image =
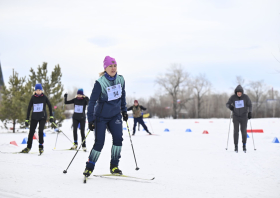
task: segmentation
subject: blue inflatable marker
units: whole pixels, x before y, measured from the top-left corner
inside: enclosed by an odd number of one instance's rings
[[[192,132],[192,130],[190,129],[186,129],[185,133],[186,132]]]
[[[160,123],[164,123],[164,121],[160,121]]]
[[[123,127],[123,130],[127,130],[127,128],[125,127]]]
[[[169,129],[166,128],[164,131],[165,132],[170,132]]]
[[[275,137],[272,142],[273,143],[279,143],[279,141],[277,137]]]
[[[46,137],[46,135],[43,131],[43,137]]]
[[[247,133],[247,138],[251,138],[250,137]]]
[[[28,137],[24,138],[21,144],[27,144],[27,142],[28,138],[26,138]]]

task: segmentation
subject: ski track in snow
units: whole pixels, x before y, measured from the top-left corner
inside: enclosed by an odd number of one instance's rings
[[[247,144],[247,153],[242,152],[241,135],[239,135],[239,153],[233,152],[233,125],[231,129],[228,150],[225,150],[228,136],[229,119],[189,119],[185,120],[155,119],[145,120],[148,128],[158,136],[150,136],[141,128],[132,139],[138,165],[139,171],[135,170],[135,163],[127,130],[123,130],[124,136],[122,155],[119,167],[125,175],[146,178],[156,177],[154,181],[145,181],[126,179],[101,178],[90,176],[86,184],[83,183],[83,173],[88,156],[94,141],[94,136],[91,131],[87,139],[87,152],[80,151],[72,163],[67,174],[63,174],[76,151],[53,151],[57,134],[53,132],[46,132],[45,143],[45,152],[41,157],[36,154],[6,154],[0,153],[0,197],[15,198],[35,197],[50,198],[104,197],[108,198],[113,197],[132,198],[148,197],[159,198],[172,197],[237,198],[280,198],[280,144],[271,143],[274,137],[280,138],[280,119],[272,118],[268,119],[252,119],[253,129],[265,129],[263,134],[254,133],[256,152],[253,146],[252,136],[250,132]],[[0,135],[0,151],[5,152],[9,151],[14,152],[19,151],[26,147],[26,144],[21,144],[23,138],[29,135],[25,132],[17,133],[5,132],[2,128]],[[109,174],[109,168],[112,139],[110,134],[106,133],[106,141],[103,149],[93,174]],[[56,149],[71,148],[71,143],[63,134],[59,134]],[[70,127],[72,120],[65,120],[61,129],[69,138],[73,139],[72,131]],[[38,142],[34,139],[31,152],[38,152]],[[129,118],[129,124],[132,135],[133,120]],[[10,145],[9,141],[16,141],[18,146]],[[201,134],[206,129],[210,134]],[[163,132],[166,127],[171,132]],[[185,132],[189,127],[193,132]]]

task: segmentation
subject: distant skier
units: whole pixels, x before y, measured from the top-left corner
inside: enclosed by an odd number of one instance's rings
[[[147,109],[140,105],[139,104],[137,100],[135,100],[134,103],[134,105],[128,108],[127,111],[128,111],[132,110],[133,111],[134,123],[133,130],[133,134],[131,135],[135,135],[136,128],[137,124],[138,121],[149,135],[152,135],[149,131],[143,120],[143,116],[141,112],[142,110],[146,110]]]
[[[78,143],[77,138],[78,140],[77,133],[77,129],[79,125],[80,127],[80,129],[83,145],[82,146],[83,150],[86,151],[86,141],[83,142],[83,141],[85,138],[85,126],[86,118],[85,111],[86,107],[88,104],[89,98],[83,94],[83,89],[79,89],[77,92],[77,96],[73,99],[69,101],[67,101],[67,96],[68,96],[67,92],[64,96],[65,100],[64,101],[65,104],[74,104],[74,113],[72,119],[73,117],[73,129],[74,145],[69,149],[74,150],[76,150],[78,145]]]
[[[226,105],[233,113],[234,136],[235,151],[238,152],[238,147],[239,129],[239,125],[240,125],[242,136],[243,147],[243,151],[246,152],[247,131],[247,125],[248,119],[252,119],[252,104],[250,98],[245,94],[241,85],[238,85],[235,90],[235,94],[231,96],[226,104]]]
[[[115,59],[107,55],[104,60],[104,71],[100,73],[100,77],[95,83],[89,102],[87,115],[88,115],[89,128],[92,132],[95,128],[95,142],[89,156],[88,162],[86,162],[86,166],[85,170],[83,174],[87,177],[91,174],[99,157],[99,156],[104,145],[105,137],[105,131],[107,126],[112,135],[113,141],[111,152],[110,172],[113,174],[117,174],[121,175],[122,173],[118,166],[121,155],[122,143],[123,139],[122,137],[123,133],[122,120],[127,121],[128,119],[126,103],[125,81],[123,76],[117,74],[117,64]]]
[[[46,103],[48,105],[50,114],[50,118],[49,120],[52,124],[53,120],[52,112],[52,108],[51,104],[49,100],[43,93],[43,89],[41,84],[36,84],[35,87],[35,91],[32,96],[28,106],[27,115],[25,122],[26,127],[27,127],[29,126],[29,122],[30,112],[33,105],[33,112],[32,110],[30,129],[28,137],[27,148],[24,149],[20,152],[24,153],[28,153],[31,150],[33,139],[34,134],[38,123],[39,123],[39,152],[41,155],[44,151],[43,146],[44,140],[43,136],[43,132],[45,125],[47,117],[46,107]]]

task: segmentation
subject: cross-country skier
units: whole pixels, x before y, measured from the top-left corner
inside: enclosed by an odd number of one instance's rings
[[[32,110],[30,129],[28,137],[27,148],[24,149],[20,152],[24,153],[28,153],[31,150],[33,139],[34,134],[38,123],[39,123],[39,150],[40,154],[42,154],[44,150],[43,149],[43,145],[44,141],[43,136],[43,132],[47,118],[46,105],[47,104],[49,108],[50,118],[49,120],[52,124],[53,120],[52,112],[52,108],[51,104],[49,100],[43,93],[43,89],[41,84],[36,84],[35,87],[35,91],[32,96],[28,106],[27,115],[25,122],[26,127],[30,126],[29,125],[29,122],[30,112],[33,105],[33,112]]]
[[[235,90],[235,94],[231,96],[226,104],[226,105],[233,113],[234,136],[235,151],[238,152],[238,147],[239,129],[239,125],[240,125],[242,136],[243,147],[243,151],[246,152],[247,131],[247,125],[248,119],[252,119],[252,104],[250,98],[245,94],[241,85],[238,85]]]
[[[141,112],[142,110],[146,110],[147,109],[140,105],[139,104],[137,100],[135,100],[134,103],[134,105],[128,108],[127,111],[133,110],[131,111],[133,111],[134,123],[133,130],[133,134],[131,135],[135,135],[135,129],[137,125],[137,123],[138,121],[149,135],[152,135],[149,131],[143,120],[143,116]]]
[[[89,128],[92,132],[95,128],[95,142],[89,156],[88,162],[86,162],[86,166],[85,170],[83,174],[87,177],[91,174],[99,157],[104,144],[105,138],[105,131],[107,125],[109,130],[112,135],[113,140],[113,144],[111,150],[110,172],[113,174],[122,174],[122,171],[118,168],[119,160],[121,156],[122,142],[123,141],[122,134],[122,116],[124,121],[127,121],[128,119],[126,104],[125,80],[124,80],[123,76],[117,74],[117,63],[115,59],[109,56],[105,56],[103,67],[105,71],[100,73],[100,78],[96,82],[92,91],[88,107],[88,113],[87,111],[89,126]]]
[[[85,124],[86,118],[85,111],[86,107],[88,104],[89,98],[83,94],[83,89],[78,89],[77,94],[77,96],[73,99],[69,101],[67,101],[67,96],[68,96],[67,92],[64,96],[65,100],[64,101],[65,104],[74,104],[74,113],[72,119],[73,117],[73,130],[74,144],[71,148],[71,150],[76,150],[78,145],[77,136],[77,129],[79,124],[80,126],[80,130],[83,144],[82,147],[85,152],[86,150],[86,141],[84,141],[85,137]]]

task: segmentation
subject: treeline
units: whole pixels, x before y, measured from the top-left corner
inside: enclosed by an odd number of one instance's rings
[[[65,119],[62,96],[63,88],[61,81],[62,74],[60,66],[56,65],[48,77],[47,63],[45,61],[42,66],[38,66],[36,72],[32,67],[30,70],[30,74],[28,78],[24,77],[19,77],[18,73],[13,70],[13,74],[9,78],[9,82],[2,87],[1,93],[2,99],[0,105],[0,119],[4,124],[6,128],[8,123],[12,122],[13,126],[13,132],[15,132],[15,126],[18,122],[24,128],[24,122],[26,118],[28,105],[32,95],[33,95],[35,85],[38,83],[42,84],[44,94],[48,97],[52,105],[54,117],[57,123],[61,123]],[[50,116],[47,108],[48,117]]]
[[[164,74],[157,77],[156,82],[161,88],[160,94],[156,94],[148,99],[142,98],[138,99],[140,104],[148,108],[147,112],[150,113],[151,117],[168,118],[213,118],[229,118],[230,114],[230,110],[226,108],[226,104],[229,98],[234,92],[235,87],[240,84],[244,89],[244,93],[250,97],[253,107],[253,117],[257,118],[272,117],[280,117],[280,100],[279,91],[265,85],[264,81],[254,81],[246,82],[241,76],[237,76],[235,81],[236,85],[232,89],[232,94],[224,93],[213,93],[213,88],[210,81],[205,77],[207,76],[201,74],[195,77],[190,77],[190,74],[183,69],[180,65],[172,65],[172,67]],[[134,98],[128,96],[127,103],[132,106]]]

